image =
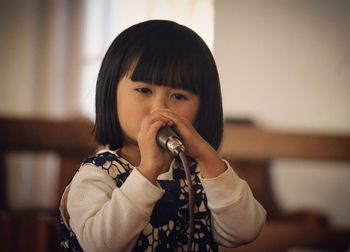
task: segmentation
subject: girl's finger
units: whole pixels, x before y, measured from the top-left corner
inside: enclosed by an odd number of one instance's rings
[[[169,110],[162,110],[158,112],[158,113],[167,118],[175,122],[176,123],[182,123],[183,118]]]
[[[164,123],[164,125],[169,123],[170,119],[160,114],[151,114],[142,120],[141,125],[140,131],[142,132],[146,131],[150,128],[153,123],[160,121],[163,123]]]

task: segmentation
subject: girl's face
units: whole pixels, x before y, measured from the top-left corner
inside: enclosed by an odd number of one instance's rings
[[[137,137],[143,118],[158,109],[168,109],[175,113],[188,119],[193,123],[196,117],[199,107],[200,101],[199,96],[183,89],[174,89],[170,87],[153,85],[143,82],[134,82],[126,75],[119,83],[117,89],[117,111],[118,117],[123,134],[124,142],[126,145],[125,141],[130,141],[135,145],[137,142]]]

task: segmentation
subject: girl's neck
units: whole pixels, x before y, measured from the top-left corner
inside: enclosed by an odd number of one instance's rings
[[[120,156],[127,160],[129,162],[135,167],[136,167],[139,165],[141,158],[140,152],[138,146],[132,146],[128,145],[130,146],[123,146],[120,151]]]

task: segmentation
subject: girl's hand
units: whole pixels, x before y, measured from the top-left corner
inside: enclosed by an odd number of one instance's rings
[[[203,177],[208,178],[216,177],[226,170],[226,165],[219,156],[217,152],[212,148],[210,144],[205,141],[199,134],[193,126],[192,122],[186,118],[179,115],[167,109],[162,109],[157,111],[161,115],[171,121],[175,126],[179,132],[185,146],[186,150],[186,154],[197,160]]]
[[[155,184],[157,178],[159,174],[166,171],[169,167],[171,156],[169,152],[159,147],[156,141],[156,135],[159,129],[164,126],[168,124],[169,125],[172,123],[170,119],[164,116],[157,112],[153,112],[148,116],[144,118],[141,124],[140,130],[137,137],[137,141],[139,146],[141,157],[140,163],[138,169],[148,180]]]

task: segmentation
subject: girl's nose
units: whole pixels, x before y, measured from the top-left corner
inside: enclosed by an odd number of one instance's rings
[[[165,97],[157,97],[153,102],[152,107],[152,111],[150,112],[152,112],[159,109],[167,109],[169,108],[167,100]]]

